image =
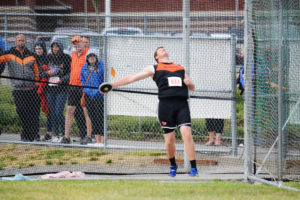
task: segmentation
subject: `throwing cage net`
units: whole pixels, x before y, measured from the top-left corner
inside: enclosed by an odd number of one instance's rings
[[[298,60],[300,35],[299,28],[299,2],[291,0],[285,1],[274,0],[270,1],[260,1],[247,1],[247,19],[245,24],[247,32],[247,42],[245,41],[247,55],[246,80],[246,119],[245,127],[247,134],[245,137],[247,148],[246,158],[248,175],[255,180],[260,179],[266,179],[274,181],[289,180],[299,180],[299,157],[300,153],[299,142],[300,134],[299,115],[300,111],[299,100],[299,58]]]
[[[151,78],[118,88],[104,96],[97,93],[100,82],[113,82],[124,76],[138,72],[148,65],[156,65],[153,55],[157,47],[164,46],[169,53],[171,61],[184,65],[189,58],[188,66],[184,66],[187,73],[196,85],[196,90],[190,93],[189,102],[192,120],[192,132],[195,144],[198,168],[199,172],[220,173],[228,172],[243,173],[243,102],[241,94],[236,94],[236,80],[238,69],[242,65],[235,60],[241,57],[240,52],[243,41],[243,1],[191,2],[189,12],[183,13],[183,1],[112,1],[110,5],[104,5],[104,1],[65,1],[55,2],[38,2],[34,5],[13,5],[9,4],[0,6],[0,34],[2,39],[0,92],[0,127],[2,131],[0,138],[0,175],[4,176],[19,173],[29,174],[55,172],[70,170],[94,173],[121,174],[150,173],[169,173],[169,161],[166,153],[162,129],[157,120],[158,89]],[[71,40],[75,36],[82,36],[88,49],[98,57],[98,65],[96,69],[86,64],[86,57],[81,58],[72,45]],[[176,128],[176,157],[180,173],[186,172],[184,165],[186,161],[181,135]],[[221,146],[205,145],[209,138],[206,119],[219,119],[210,128],[222,134]],[[26,49],[19,50],[14,47],[20,43],[19,33],[24,36]],[[297,95],[291,96],[286,110],[292,109],[296,105]],[[189,37],[185,37],[183,33],[185,28],[184,14],[188,16]],[[83,89],[85,93],[85,109],[79,104]],[[296,124],[289,124],[287,128],[296,134]],[[297,87],[286,85],[288,92],[296,92]],[[264,105],[270,107],[269,98],[263,97]],[[187,54],[183,41],[189,42],[189,53]],[[296,57],[290,57],[296,67]],[[296,81],[295,73],[290,73],[294,81]],[[293,56],[298,52],[295,45]],[[63,139],[69,134],[70,140]],[[272,96],[272,103],[277,99]],[[272,89],[275,95],[277,89]]]

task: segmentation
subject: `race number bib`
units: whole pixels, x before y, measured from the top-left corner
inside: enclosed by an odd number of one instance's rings
[[[57,86],[57,84],[52,84],[55,83],[59,83],[60,79],[59,77],[50,77],[49,82],[49,86]]]
[[[179,77],[168,77],[168,83],[169,87],[182,87],[182,79]]]

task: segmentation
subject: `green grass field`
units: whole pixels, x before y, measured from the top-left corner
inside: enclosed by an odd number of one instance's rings
[[[189,200],[193,199],[218,200],[230,200],[235,199],[240,200],[246,200],[253,199],[258,200],[262,199],[267,200],[274,200],[279,199],[281,200],[300,199],[300,192],[291,191],[267,185],[252,185],[243,183],[231,182],[219,182],[219,181],[207,183],[172,183],[149,181],[12,181],[0,181],[0,199],[6,200],[19,199],[42,200],[46,199],[61,200],[74,200],[81,199],[88,200],[105,199],[130,200],[139,199],[137,200],[146,199],[152,200],[163,199],[168,199]],[[292,182],[286,184],[292,187],[300,188],[300,182]]]

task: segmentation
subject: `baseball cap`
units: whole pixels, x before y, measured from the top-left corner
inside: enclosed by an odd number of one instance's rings
[[[71,41],[71,43],[78,42],[83,40],[82,37],[78,36],[74,36]]]

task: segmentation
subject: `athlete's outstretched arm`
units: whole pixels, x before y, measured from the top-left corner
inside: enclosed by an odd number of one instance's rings
[[[189,90],[194,90],[195,89],[195,85],[191,80],[185,72],[185,75],[184,82],[186,86],[187,86]]]
[[[136,74],[126,76],[112,83],[112,86],[115,87],[127,85],[134,82],[145,79],[145,78],[152,77],[154,74],[154,68],[152,65],[144,68],[143,70]]]

